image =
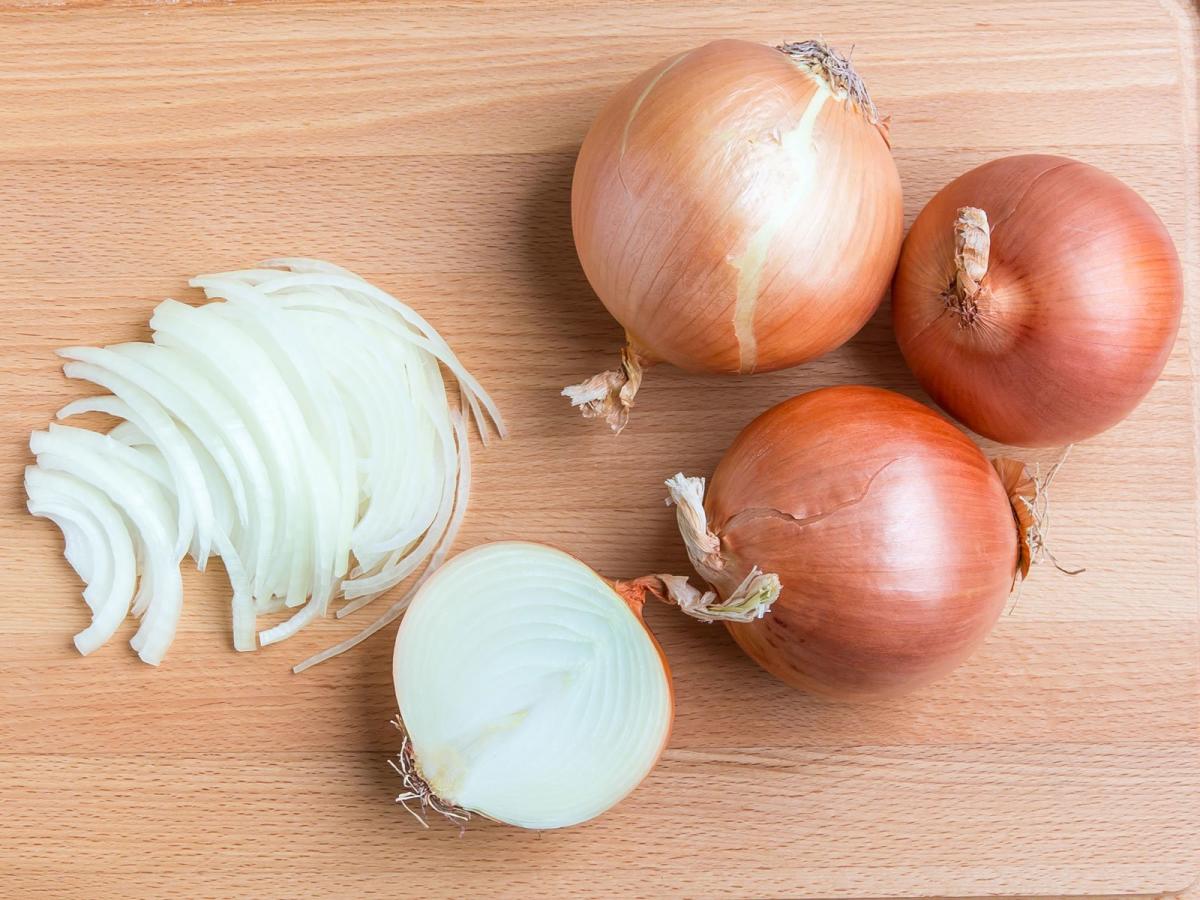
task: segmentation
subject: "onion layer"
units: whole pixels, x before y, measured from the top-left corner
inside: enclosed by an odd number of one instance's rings
[[[718,465],[702,507],[703,480],[677,476],[667,483],[694,568],[723,596],[757,567],[778,575],[784,590],[765,617],[728,626],[738,644],[767,671],[797,687],[834,697],[868,699],[903,694],[938,678],[966,658],[988,633],[1013,585],[1028,535],[1018,524],[1010,498],[996,471],[968,438],[936,413],[899,394],[869,387],[838,387],[813,391],[772,408],[745,427]],[[1015,490],[1031,487],[1008,472]]]
[[[618,432],[626,421],[645,366],[660,361],[698,372],[753,373],[796,365],[841,345],[865,323],[880,301],[893,271],[902,236],[902,198],[899,178],[881,121],[862,81],[845,58],[818,41],[774,47],[723,39],[663,61],[622,88],[601,111],[581,147],[572,187],[572,222],[576,246],[587,278],[609,311],[625,328],[629,342],[620,372],[607,372],[563,392],[588,416],[603,416]]]
[[[1116,178],[1086,164],[1061,157],[1030,155],[998,159],[966,173],[941,190],[918,216],[906,240],[893,287],[893,317],[898,342],[911,369],[936,402],[971,429],[994,440],[1021,446],[1056,446],[1088,438],[1116,424],[1134,409],[1159,376],[1173,346],[1183,305],[1180,263],[1166,228],[1143,199]]]

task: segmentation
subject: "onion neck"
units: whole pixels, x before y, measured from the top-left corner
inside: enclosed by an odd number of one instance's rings
[[[700,576],[719,590],[726,598],[721,602],[713,591],[701,594],[681,579],[683,587],[668,580],[666,587],[669,593],[674,590],[668,601],[677,604],[685,613],[706,621],[721,619],[746,622],[761,617],[779,596],[781,585],[777,574],[763,573],[756,565],[741,582],[734,582],[721,553],[720,537],[709,529],[703,503],[705,484],[704,478],[690,477],[678,473],[665,482],[669,494],[667,503],[675,505],[678,527],[692,565]]]
[[[701,621],[750,622],[763,616],[778,597],[781,588],[778,576],[761,572],[756,566],[727,599],[722,600],[715,591],[701,591],[692,585],[685,576],[661,574],[614,582],[613,587],[639,617],[648,596],[677,607],[686,614]]]
[[[584,418],[604,418],[615,434],[619,434],[626,425],[643,377],[644,368],[652,363],[647,356],[639,352],[631,340],[621,352],[621,367],[619,371],[609,370],[598,374],[580,383],[563,388],[561,394],[569,398],[573,407],[579,408]]]
[[[862,79],[854,69],[849,59],[819,39],[799,42],[790,42],[779,45],[775,48],[787,56],[799,67],[825,83],[834,94],[847,99],[866,118],[869,123],[878,127],[886,140],[888,139],[886,122],[881,122],[878,112]]]
[[[958,314],[963,327],[971,326],[978,317],[981,303],[989,297],[988,288],[983,284],[988,270],[990,247],[990,229],[986,214],[983,210],[972,207],[963,207],[958,210],[954,225],[955,255],[955,275],[954,282],[944,295],[947,307]]]

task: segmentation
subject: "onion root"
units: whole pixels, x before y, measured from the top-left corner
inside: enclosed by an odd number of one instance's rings
[[[420,773],[412,747],[401,718],[398,714],[390,722],[403,736],[401,748],[394,760],[389,760],[389,765],[403,780],[404,791],[397,795],[396,800],[427,829],[428,822],[423,814],[431,811],[446,818],[464,831],[471,817],[471,812],[441,799],[433,792],[428,783]],[[409,806],[410,801],[418,803],[420,812]]]

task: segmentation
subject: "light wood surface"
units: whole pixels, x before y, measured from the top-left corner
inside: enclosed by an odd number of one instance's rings
[[[502,0],[494,3],[31,4],[0,0],[0,524],[0,894],[9,897],[191,896],[788,896],[1145,893],[1183,889],[1200,871],[1200,799],[1195,358],[1200,325],[1195,10],[1170,0],[756,3]],[[921,397],[895,350],[884,311],[845,348],[798,370],[740,380],[650,372],[631,426],[618,440],[571,414],[557,389],[614,361],[621,334],[591,293],[572,253],[568,187],[575,150],[600,104],[615,87],[661,57],[722,35],[774,42],[817,35],[849,50],[891,123],[909,222],[936,188],[977,162],[1016,151],[1064,152],[1109,169],[1143,193],[1173,231],[1190,276],[1187,320],[1162,381],[1127,423],[1076,448],[1054,491],[1053,543],[1060,558],[1088,569],[1075,579],[1038,569],[979,654],[948,679],[908,699],[853,708],[812,700],[775,683],[745,660],[724,632],[654,608],[648,616],[675,669],[677,726],[661,765],[632,797],[599,821],[562,833],[531,834],[480,822],[462,836],[440,823],[425,832],[394,803],[390,628],[352,654],[296,677],[288,665],[356,629],[368,614],[317,624],[292,641],[249,656],[232,651],[224,576],[187,574],[183,625],[163,667],[150,670],[119,639],[86,660],[69,643],[87,616],[54,526],[25,515],[20,480],[29,434],[83,388],[60,377],[54,347],[141,338],[152,306],[167,294],[192,300],[185,277],[284,253],[323,256],[354,268],[408,300],[438,326],[495,395],[512,423],[512,441],[483,452],[461,547],[503,537],[553,541],[613,577],[687,568],[660,482],[676,470],[707,475],[732,437],[756,412],[821,384],[868,381]]]

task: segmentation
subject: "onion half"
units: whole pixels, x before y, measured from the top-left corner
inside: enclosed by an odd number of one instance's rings
[[[683,577],[655,575],[627,581],[608,581],[569,554],[537,543],[507,542],[484,545],[462,553],[436,571],[417,591],[396,635],[393,674],[405,743],[393,766],[405,781],[398,799],[417,815],[432,810],[464,825],[472,813],[529,829],[559,828],[584,822],[615,805],[646,777],[664,749],[674,714],[668,662],[641,616],[647,598],[663,600],[702,620],[748,621],[762,614],[778,594],[778,582],[755,572],[726,602],[691,587]]]
[[[817,40],[774,47],[723,39],[663,61],[622,88],[603,108],[580,148],[572,189],[572,224],[577,251],[591,286],[628,335],[621,371],[605,372],[563,392],[587,417],[603,416],[617,432],[625,425],[645,367],[661,360],[691,372],[754,373],[794,366],[843,344],[871,317],[889,284],[902,239],[902,190],[885,129],[862,81],[846,58]]]
[[[1033,484],[1019,464],[1003,461],[1005,481],[969,439],[939,415],[911,399],[880,389],[854,386],[820,389],[779,404],[747,425],[717,466],[706,499],[703,480],[677,475],[667,483],[690,559],[699,574],[725,597],[756,567],[777,575],[784,590],[764,617],[728,626],[740,647],[766,670],[790,684],[817,693],[849,699],[872,699],[905,693],[933,681],[961,662],[980,644],[996,620],[1018,575],[1027,571],[1036,524],[1031,519]]]
[[[918,380],[940,407],[979,434],[1007,444],[1035,447],[1064,445],[1090,437],[1125,419],[1152,387],[1168,359],[1178,329],[1182,306],[1182,273],[1177,253],[1163,224],[1138,194],[1111,175],[1083,163],[1057,156],[1027,155],[998,159],[971,170],[942,189],[917,217],[906,240],[893,285],[893,320],[899,346]]]

